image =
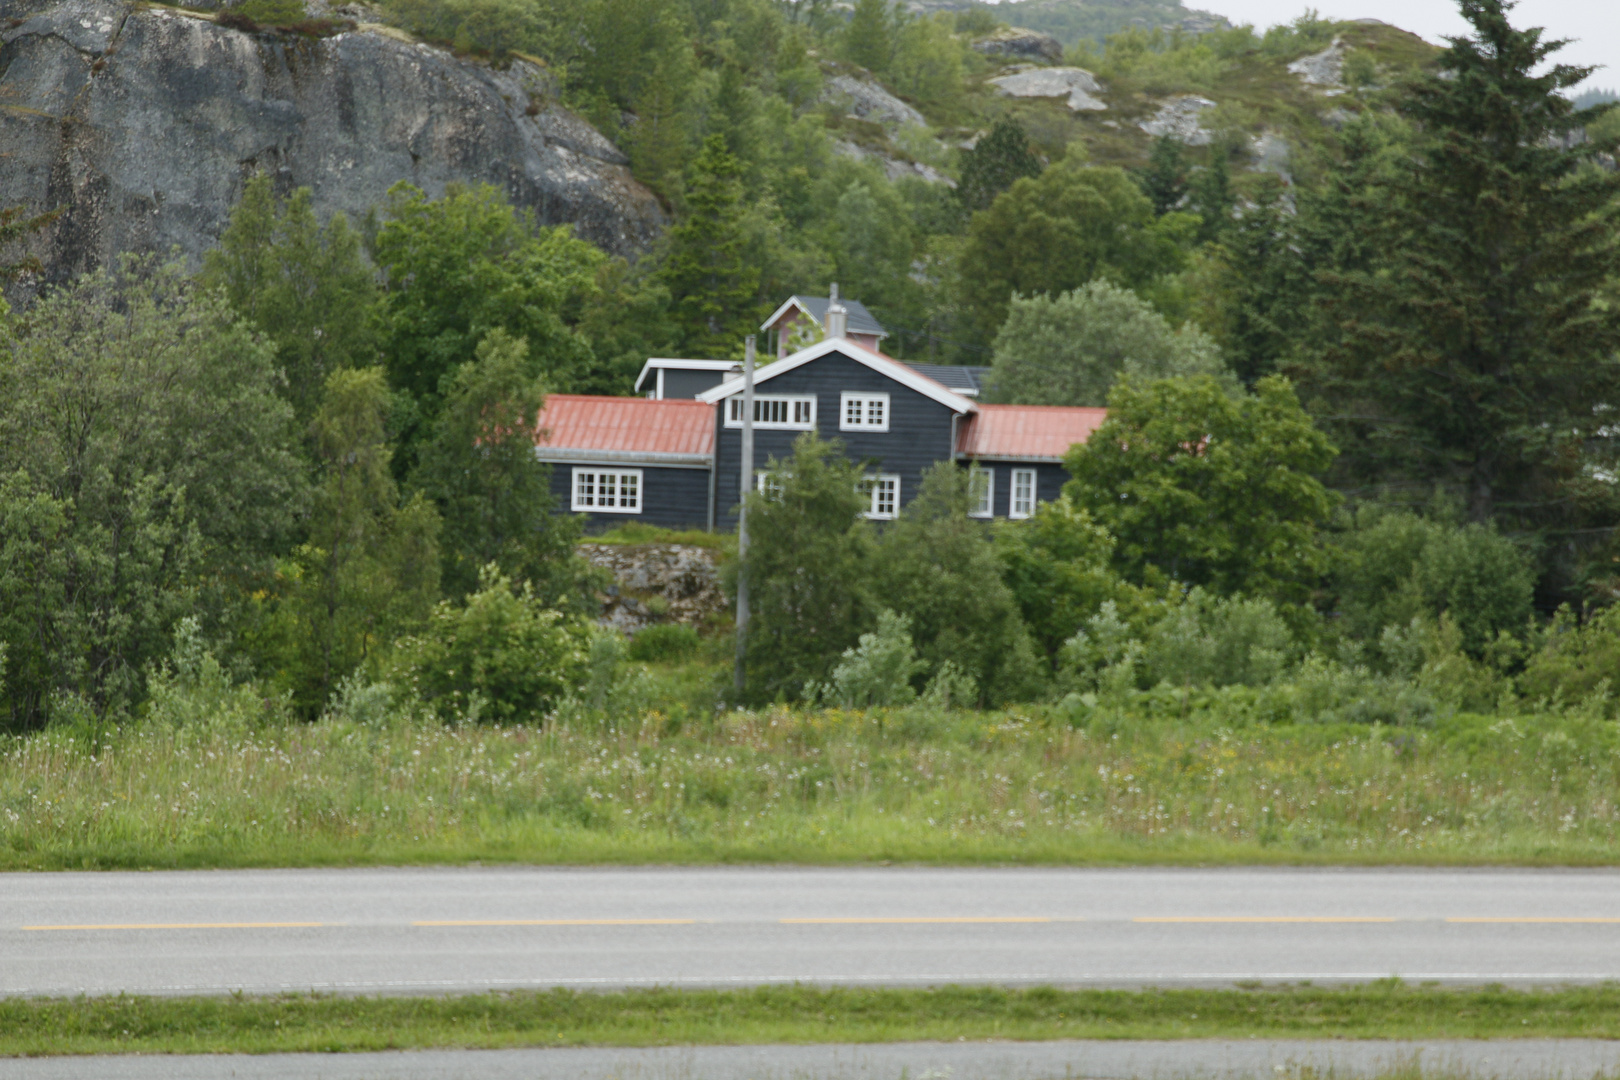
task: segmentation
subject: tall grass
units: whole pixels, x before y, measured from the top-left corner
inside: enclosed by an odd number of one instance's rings
[[[930,710],[810,711],[774,708],[681,725],[656,710],[615,726],[492,727],[408,721],[370,727],[342,720],[243,727],[144,725],[92,736],[48,732],[0,743],[0,865],[8,868],[263,865],[481,860],[549,862],[872,861],[1065,863],[1194,861],[1610,863],[1617,860],[1616,756],[1608,724],[1537,718],[1457,718],[1430,730],[1341,725],[1223,727],[1206,714],[1074,727],[1056,709],[977,713]]]

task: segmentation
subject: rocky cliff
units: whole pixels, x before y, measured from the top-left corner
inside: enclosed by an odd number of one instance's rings
[[[0,204],[64,211],[33,247],[54,280],[96,267],[123,251],[179,248],[193,258],[216,241],[247,176],[266,169],[285,190],[307,185],[321,217],[341,209],[357,220],[397,181],[407,180],[435,196],[451,181],[492,183],[547,224],[574,223],[578,234],[614,253],[630,255],[646,247],[665,222],[655,196],[631,177],[624,156],[592,127],[546,99],[545,72],[520,61],[501,71],[410,40],[393,29],[364,24],[324,37],[272,30],[244,32],[182,10],[103,0],[0,0]]]

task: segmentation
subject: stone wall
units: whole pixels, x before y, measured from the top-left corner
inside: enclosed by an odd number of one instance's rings
[[[588,561],[611,572],[616,582],[600,595],[603,605],[600,621],[630,634],[645,626],[661,622],[679,622],[700,626],[726,614],[730,605],[720,586],[719,553],[711,548],[678,544],[622,544],[580,543],[579,552]]]

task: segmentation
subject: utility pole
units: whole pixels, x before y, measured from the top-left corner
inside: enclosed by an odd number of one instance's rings
[[[753,429],[754,419],[754,391],[755,337],[751,334],[746,338],[743,370],[744,382],[741,439],[741,468],[739,494],[738,537],[738,551],[739,571],[737,589],[736,627],[735,688],[740,698],[745,686],[745,656],[749,614],[747,564],[748,539],[747,524],[747,496],[753,487],[754,459]]]

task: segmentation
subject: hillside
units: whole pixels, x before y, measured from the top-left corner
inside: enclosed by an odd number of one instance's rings
[[[1223,17],[1201,10],[1185,8],[1178,0],[1101,0],[1095,3],[1076,0],[1006,0],[991,7],[968,0],[908,0],[910,10],[927,13],[984,10],[1000,21],[1050,34],[1067,46],[1086,38],[1102,44],[1108,37],[1128,29],[1181,29],[1198,32],[1230,26]]]

